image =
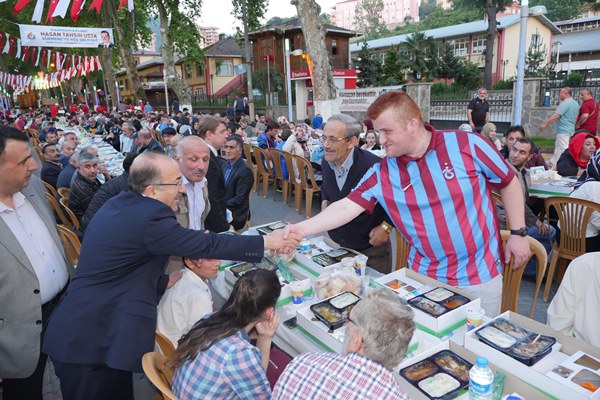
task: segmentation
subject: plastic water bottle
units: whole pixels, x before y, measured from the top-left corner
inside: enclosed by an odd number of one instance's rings
[[[476,360],[476,364],[472,367],[469,373],[469,400],[489,400],[492,398],[492,394],[494,375],[488,364],[488,360],[484,357],[478,357]]]

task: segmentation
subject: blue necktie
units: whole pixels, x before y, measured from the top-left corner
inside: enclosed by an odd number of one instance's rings
[[[227,183],[229,178],[232,171],[233,165],[230,163],[228,163],[228,166],[226,170],[224,175],[225,183]]]

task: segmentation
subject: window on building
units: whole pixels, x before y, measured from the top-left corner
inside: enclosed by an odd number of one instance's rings
[[[531,39],[531,46],[534,48],[536,48],[541,45],[541,35],[538,33],[534,33],[536,34],[532,34]]]
[[[469,39],[467,38],[462,38],[460,39],[456,39],[449,42],[456,56],[464,56],[468,55],[468,45]]]
[[[197,63],[199,64],[196,64],[196,76],[198,77],[202,77],[204,72],[201,64]]]
[[[486,35],[481,35],[473,38],[472,47],[472,54],[480,54],[485,52]]]
[[[216,75],[219,76],[234,76],[233,61],[231,60],[217,60],[216,63]]]
[[[337,55],[337,39],[332,39],[332,51],[331,49],[332,55]]]

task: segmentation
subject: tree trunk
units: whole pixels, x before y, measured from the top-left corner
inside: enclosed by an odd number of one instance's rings
[[[248,32],[248,23],[247,4],[247,0],[242,0],[242,12],[244,37],[245,55],[246,70],[247,84],[247,92],[249,111],[249,116],[254,116],[254,105],[252,77],[252,70],[251,49],[249,37]],[[270,96],[269,92],[266,96]],[[266,105],[269,105],[268,101]]]
[[[116,77],[112,62],[112,48],[103,48],[100,52],[100,58],[104,75],[107,93],[112,101],[112,105],[116,108],[118,106],[119,98],[117,94],[117,87],[118,83]],[[110,26],[110,19],[108,15],[107,7],[104,7],[104,14],[103,12],[105,26]]]
[[[326,121],[333,114],[339,113],[340,107],[336,97],[336,90],[333,81],[332,70],[325,42],[325,36],[326,32],[322,21],[319,16],[321,10],[319,5],[313,0],[292,0],[291,4],[296,6],[298,16],[300,20],[309,57],[308,62],[313,84],[313,92],[315,107],[315,114],[321,114]]]
[[[126,33],[122,24],[117,15],[116,7],[114,2],[108,0],[105,5],[119,41],[119,49],[122,62],[127,71],[127,77],[134,93],[134,103],[141,99],[145,104],[147,102],[146,94],[141,84],[140,79],[132,53],[131,44],[132,41],[130,36]]]
[[[495,0],[486,0],[485,5],[486,9],[486,13],[488,16],[488,27],[486,37],[485,59],[484,76],[484,86],[487,90],[491,90],[492,86],[492,72],[494,53],[494,44],[497,33],[497,19],[496,17],[497,9]]]
[[[174,54],[169,35],[169,23],[168,14],[165,6],[162,1],[157,1],[156,4],[159,11],[160,23],[160,30],[162,38],[162,44],[160,50],[163,59],[164,67],[166,71],[166,83],[176,94],[180,105],[180,109],[188,108],[191,113],[192,109],[191,94],[189,87],[177,72],[175,65]]]

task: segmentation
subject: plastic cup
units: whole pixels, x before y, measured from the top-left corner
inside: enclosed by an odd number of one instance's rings
[[[292,298],[292,303],[298,305],[298,304],[302,304],[303,300],[303,291],[301,282],[297,281],[292,281],[294,282],[290,282],[290,290]]]
[[[366,270],[368,258],[368,256],[364,255],[358,255],[354,257],[355,266],[355,270],[356,272],[359,276],[365,276],[366,274]]]
[[[355,267],[355,259],[352,257],[344,257],[346,258],[342,258],[341,262],[343,267],[349,267],[354,269]]]
[[[477,309],[475,308],[468,308],[466,314],[467,312],[467,331],[473,330],[474,329],[482,324],[483,317],[485,314],[485,310],[482,308]]]

